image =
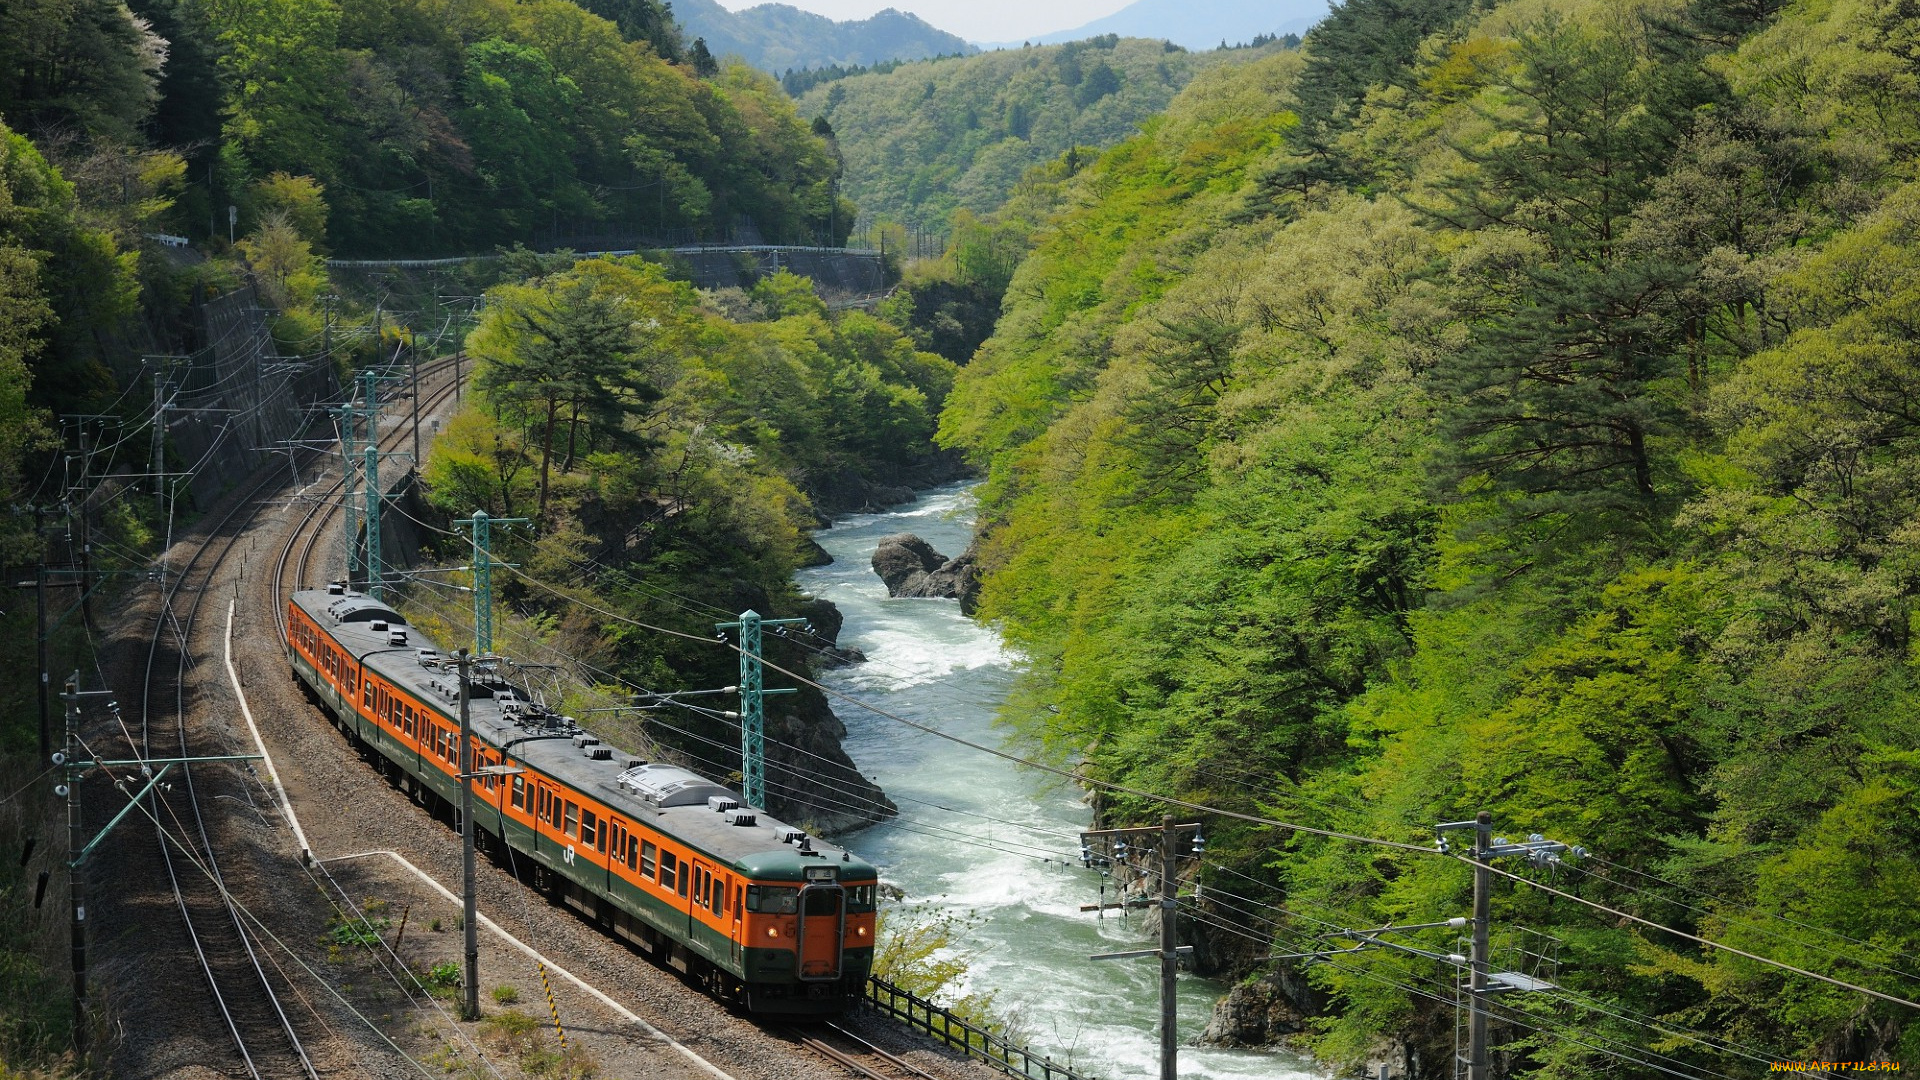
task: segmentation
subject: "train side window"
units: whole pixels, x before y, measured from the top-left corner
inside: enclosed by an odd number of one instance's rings
[[[550,790],[541,786],[538,790],[538,807],[537,818],[541,821],[551,823],[552,819],[552,811],[551,807],[552,797]]]
[[[579,837],[583,847],[595,847],[598,836],[598,818],[595,812],[590,809],[583,808],[580,815]]]
[[[511,781],[510,799],[513,808],[525,810],[525,785],[522,777],[514,776]]]
[[[708,872],[703,867],[696,867],[693,891],[693,899],[696,906],[707,907],[707,887],[709,880]]]
[[[683,864],[681,875],[678,882],[678,895],[682,898],[688,898],[691,874],[687,872],[687,866]]]
[[[659,883],[663,889],[671,893],[675,889],[677,861],[676,857],[672,852],[662,851],[660,855]]]
[[[564,803],[563,820],[563,832],[570,837],[577,837],[579,833],[579,805],[567,799]]]
[[[744,908],[743,887],[736,884],[733,891],[733,910],[737,918]]]
[[[629,833],[625,838],[625,860],[630,870],[636,869],[638,865],[637,861],[638,845],[636,837]]]
[[[651,841],[641,843],[641,859],[640,868],[642,876],[651,879],[656,875],[656,847]]]

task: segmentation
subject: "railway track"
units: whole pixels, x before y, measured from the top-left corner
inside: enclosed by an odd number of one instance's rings
[[[792,1036],[801,1046],[867,1080],[938,1080],[940,1079],[839,1025],[831,1022],[810,1027],[790,1029]]]
[[[285,640],[286,603],[289,593],[305,586],[312,568],[313,554],[334,519],[340,515],[340,504],[336,497],[345,485],[339,481],[314,499],[300,523],[289,529],[275,564],[272,595],[275,623],[281,640]],[[435,386],[420,406],[419,413],[429,414],[458,390],[457,380],[448,379]],[[411,437],[412,427],[397,427],[380,438],[382,450],[394,449]],[[421,369],[422,380],[455,370],[453,361],[444,361]]]
[[[324,1023],[315,1012],[288,1004],[292,989],[241,908],[242,883],[232,882],[219,857],[220,818],[206,809],[213,798],[227,797],[251,803],[245,781],[232,769],[180,767],[178,784],[156,794],[153,806],[159,852],[191,951],[244,1074],[258,1080],[301,1076],[318,1080],[321,1070],[307,1044]],[[273,502],[271,496],[284,478],[266,469],[263,475],[229,504],[169,580],[163,579],[141,682],[141,730],[134,749],[138,758],[209,756],[228,748],[198,745],[190,719],[194,703],[187,677],[195,663],[192,642],[203,600],[243,538]],[[422,368],[423,378],[451,369],[451,359]],[[402,428],[382,442],[397,443],[411,432]],[[450,379],[436,394],[436,402],[453,391]],[[337,495],[344,485],[336,482],[323,497]],[[324,452],[305,451],[308,464]]]

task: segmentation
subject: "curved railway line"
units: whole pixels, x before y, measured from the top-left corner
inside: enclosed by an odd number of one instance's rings
[[[318,1080],[321,1072],[306,1044],[321,1024],[311,1010],[287,1005],[291,983],[266,951],[227,881],[205,803],[219,797],[251,802],[242,784],[238,794],[218,789],[232,786],[233,774],[197,776],[190,764],[179,769],[182,782],[157,791],[153,808],[159,853],[186,938],[244,1075],[260,1080],[301,1076]],[[189,717],[188,671],[198,662],[191,647],[203,601],[241,539],[273,501],[265,496],[282,482],[281,475],[268,469],[231,500],[170,578],[163,577],[141,677],[141,731],[125,732],[138,758],[210,756],[225,748],[196,746]],[[334,483],[309,510],[301,531],[317,538],[336,509],[343,481]],[[424,366],[423,377],[453,370],[453,359]],[[401,428],[382,439],[383,448],[395,448],[410,432]],[[433,392],[436,405],[455,391],[450,378]],[[306,450],[307,464],[324,455],[322,450]]]
[[[264,841],[251,828],[278,829],[281,807],[271,792],[281,779],[217,765],[175,768],[179,780],[143,809],[155,825],[164,905],[180,919],[181,957],[193,956],[193,965],[163,971],[177,981],[160,988],[146,1025],[195,1033],[167,1053],[187,1058],[158,1075],[277,1077],[392,1076],[428,1074],[383,1032],[351,1026],[320,1006],[327,993],[353,1009],[331,986],[313,994],[293,969],[307,966],[256,913],[296,892],[320,892],[337,919],[367,921],[351,890],[378,887],[362,877],[336,878],[341,858],[314,861],[289,874],[283,845]],[[205,658],[194,640],[209,633],[200,617],[205,595],[244,582],[262,594],[243,603],[257,618],[270,612],[277,639],[250,644],[257,666],[270,650],[282,672],[286,590],[305,584],[340,511],[344,481],[317,482],[301,493],[285,491],[286,470],[264,469],[199,525],[199,538],[175,551],[171,573],[163,577],[140,658],[124,653],[117,665],[123,692],[139,682],[140,727],[120,729],[138,759],[247,754],[260,733],[228,732],[193,718],[208,711],[208,686],[192,677]],[[752,1025],[692,991],[666,1014],[694,1050],[643,1020],[587,982],[556,966],[555,972],[640,1029],[639,1046],[671,1047],[692,1063],[693,1074],[760,1080],[790,1080],[848,1073],[887,1080],[934,1080],[983,1075],[976,1067],[942,1060],[930,1074],[838,1025],[795,1033]],[[385,939],[365,944],[374,962],[414,1005],[437,1009]],[[456,390],[452,359],[422,366],[419,416],[433,415]],[[393,450],[413,434],[404,417],[380,438],[383,450]],[[295,450],[296,477],[329,456],[324,449]],[[265,535],[273,553],[257,570],[246,570],[247,552]],[[537,960],[540,955],[503,927],[488,925],[515,949]],[[550,922],[537,903],[521,906],[519,922]],[[248,804],[251,815],[219,814],[215,799]],[[440,892],[444,889],[397,852],[385,853]],[[585,951],[630,956],[623,945],[603,939]],[[232,693],[248,698],[229,652]],[[297,829],[291,797],[283,793],[287,823]],[[288,507],[284,524],[265,521],[271,510]],[[171,942],[161,942],[154,952],[171,957]],[[335,831],[332,846],[355,840]],[[296,774],[311,771],[295,754]],[[215,1040],[231,1047],[223,1059]],[[263,790],[273,807],[255,800]]]

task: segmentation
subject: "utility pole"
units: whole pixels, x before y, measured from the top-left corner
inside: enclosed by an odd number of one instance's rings
[[[525,518],[493,518],[483,510],[476,510],[469,518],[452,520],[454,525],[468,527],[472,532],[475,629],[475,655],[484,656],[493,654],[492,635],[491,571],[493,564],[490,539],[491,525],[524,524],[530,521]]]
[[[1436,828],[1441,837],[1438,848],[1443,854],[1449,851],[1445,833],[1473,829],[1474,842],[1470,858],[1474,868],[1473,908],[1469,962],[1469,1034],[1466,1058],[1467,1080],[1493,1080],[1490,1058],[1488,1000],[1496,993],[1513,991],[1530,992],[1552,989],[1549,983],[1519,972],[1492,972],[1490,956],[1490,907],[1493,872],[1490,865],[1493,858],[1522,857],[1535,867],[1547,868],[1559,863],[1563,853],[1577,858],[1586,855],[1584,848],[1549,840],[1535,833],[1522,843],[1509,843],[1505,837],[1494,837],[1492,814],[1482,809],[1473,820],[1439,824]]]
[[[343,519],[342,532],[345,549],[345,577],[350,588],[358,570],[357,541],[358,526],[356,516],[354,483],[356,471],[357,420],[359,412],[350,399],[346,404],[332,410],[340,424],[343,470]]]
[[[157,516],[163,523],[167,516],[167,505],[164,475],[165,471],[164,446],[166,401],[166,380],[161,369],[156,368],[153,377],[153,399],[150,441],[150,470],[153,477]]]
[[[419,406],[421,389],[419,379],[417,348],[410,344],[407,348],[410,370],[411,402],[411,414],[413,434],[414,466],[417,471],[422,464]]]
[[[1178,1033],[1177,1024],[1177,976],[1180,957],[1192,955],[1192,946],[1177,946],[1178,846],[1182,832],[1194,834],[1190,855],[1198,858],[1206,851],[1199,823],[1177,824],[1173,815],[1167,813],[1159,826],[1088,831],[1081,833],[1083,863],[1092,866],[1096,857],[1109,864],[1116,859],[1124,863],[1129,859],[1128,837],[1138,841],[1157,836],[1159,861],[1160,948],[1090,955],[1089,960],[1103,960],[1158,957],[1161,963],[1160,994],[1160,1080],[1177,1080]],[[1094,852],[1095,843],[1100,843],[1101,852]]]
[[[165,775],[175,766],[201,762],[261,761],[260,755],[232,755],[201,757],[157,758],[110,761],[84,759],[78,729],[81,699],[110,696],[110,691],[79,691],[80,673],[76,670],[66,681],[62,699],[66,704],[64,750],[52,756],[52,765],[64,768],[64,782],[55,787],[55,795],[66,799],[68,830],[68,857],[73,995],[73,1039],[75,1052],[84,1054],[88,1042],[87,1003],[86,864],[95,847],[148,796],[159,788]],[[90,840],[86,837],[79,792],[80,777],[91,768],[138,768],[147,782],[111,820]]]
[[[366,545],[364,563],[367,570],[368,593],[373,596],[381,583],[379,524],[380,491],[377,474],[378,450],[377,428],[379,407],[377,397],[377,373],[368,370],[361,373],[363,398],[361,413],[366,422],[364,481],[365,485],[365,515]],[[379,308],[374,315],[379,320]]]
[[[65,734],[62,753],[53,755],[51,764],[64,767],[65,783],[56,786],[55,793],[65,798],[67,811],[71,954],[73,997],[73,1036],[75,1051],[84,1053],[87,1045],[87,1005],[86,878],[84,862],[94,843],[86,839],[79,789],[79,776],[91,763],[81,762],[78,726],[81,699],[110,696],[108,691],[79,691],[80,673],[76,669],[66,681],[62,698],[65,703]]]
[[[1176,829],[1174,816],[1167,814],[1163,816],[1161,844],[1161,924],[1160,931],[1161,987],[1161,1080],[1177,1080],[1177,1019],[1176,978],[1178,970],[1178,959],[1175,922],[1177,905],[1176,844]]]
[[[50,708],[49,635],[46,616],[47,604],[47,567],[43,564],[36,568],[35,584],[36,592],[36,633],[38,674],[37,689],[38,693],[39,737],[41,757],[46,758],[50,753]]]
[[[764,695],[796,693],[794,688],[767,690],[763,687],[762,630],[764,626],[804,625],[808,620],[798,618],[765,620],[756,612],[750,609],[741,613],[737,622],[714,624],[720,632],[739,630],[740,676],[739,680],[742,769],[742,797],[749,806],[766,809],[764,761]]]
[[[88,436],[86,421],[82,420],[75,427],[81,455],[82,472],[81,479],[82,489],[77,500],[69,496],[67,501],[70,515],[77,513],[80,548],[80,557],[83,581],[91,580],[91,537],[88,510],[89,492],[84,489],[90,475],[92,450]],[[81,599],[83,624],[90,627],[94,621],[91,603],[91,589],[83,587]]]
[[[384,588],[382,544],[380,530],[382,492],[378,476],[379,448],[370,440],[364,451],[365,459],[364,471],[365,479],[366,558],[368,595],[378,598]]]
[[[1474,863],[1473,908],[1471,919],[1470,982],[1470,1014],[1468,1080],[1491,1080],[1488,1068],[1488,1017],[1486,1004],[1489,972],[1490,908],[1492,873],[1490,869],[1492,817],[1489,811],[1481,810],[1475,818],[1473,859]]]
[[[463,648],[458,651],[459,689],[461,801],[460,811],[463,852],[463,922],[465,938],[465,973],[463,1015],[470,1022],[479,1018],[479,1007],[475,845],[472,791],[474,768],[469,701],[471,694],[469,651]]]
[[[85,847],[84,825],[79,792],[79,774],[73,763],[78,759],[79,675],[77,669],[67,681],[62,696],[65,706],[65,723],[64,752],[59,763],[67,766],[66,781],[61,792],[66,798],[69,870],[71,958],[73,994],[73,1038],[76,1051],[84,1052],[87,1042],[86,1019],[87,982],[86,917],[86,874],[78,855]]]

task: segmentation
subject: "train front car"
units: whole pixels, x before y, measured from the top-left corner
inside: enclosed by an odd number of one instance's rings
[[[832,1015],[849,1007],[861,997],[873,964],[877,875],[873,865],[843,850],[787,829],[783,847],[738,858],[734,867],[747,881],[740,932],[747,1009],[757,1014],[799,1017]]]

